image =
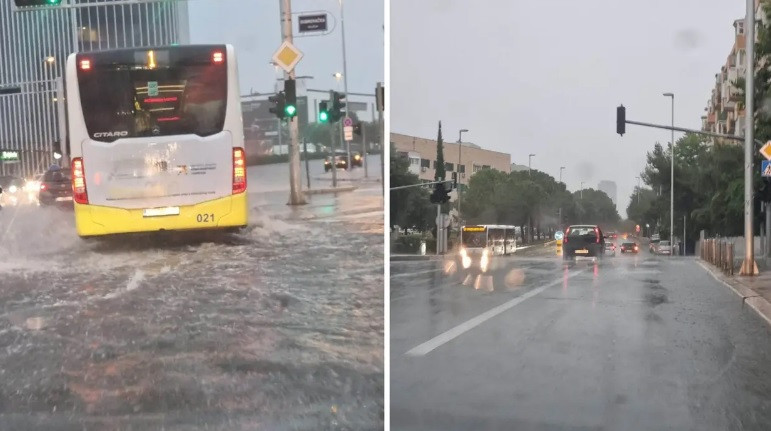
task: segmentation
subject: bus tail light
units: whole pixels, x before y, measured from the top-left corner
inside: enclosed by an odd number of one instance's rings
[[[82,158],[78,157],[72,160],[72,179],[73,199],[76,203],[83,204],[88,204],[88,198],[85,179],[83,162]]]
[[[223,53],[219,51],[215,51],[212,55],[212,62],[215,63],[222,63],[224,60],[224,55]]]
[[[91,61],[88,59],[84,59],[80,61],[80,66],[81,70],[90,70],[91,68]]]
[[[246,171],[244,148],[233,148],[233,174],[232,193],[235,194],[241,193],[245,191],[247,186]]]

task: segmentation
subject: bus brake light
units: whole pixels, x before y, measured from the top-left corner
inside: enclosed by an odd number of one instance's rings
[[[213,63],[221,63],[224,61],[224,57],[222,52],[217,51],[212,54],[212,59]]]
[[[73,199],[76,203],[83,204],[88,204],[88,198],[85,180],[83,161],[80,157],[72,159],[72,179]]]
[[[90,70],[91,68],[91,64],[90,60],[86,59],[82,60],[81,60],[80,64],[81,70]]]
[[[245,191],[247,186],[245,156],[243,148],[238,147],[233,149],[233,174],[232,193],[235,194],[241,193]]]

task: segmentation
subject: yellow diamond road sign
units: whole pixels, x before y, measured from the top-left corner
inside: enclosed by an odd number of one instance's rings
[[[303,55],[294,45],[287,41],[284,41],[273,56],[273,61],[278,65],[284,69],[287,73],[291,72],[303,56]]]
[[[771,160],[771,141],[768,141],[760,150],[761,155],[763,155],[767,160]]]

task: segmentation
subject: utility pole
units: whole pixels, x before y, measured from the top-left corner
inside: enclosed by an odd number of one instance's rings
[[[367,153],[367,149],[366,130],[365,123],[360,122],[360,126],[362,135],[362,151],[363,163],[365,174],[365,178],[368,178],[368,170]]]
[[[343,69],[344,91],[346,96],[345,117],[349,118],[349,108],[350,102],[348,99],[348,89],[347,80],[348,76],[347,71],[347,59],[346,55],[345,32],[344,13],[343,0],[338,0],[340,8],[340,18],[343,64]],[[351,158],[350,141],[346,141],[347,151],[347,166],[350,170],[351,164]],[[342,123],[340,127],[342,132]]]
[[[337,166],[336,145],[337,139],[341,138],[338,129],[339,125],[330,127],[331,159],[332,185],[333,189],[337,187]],[[330,104],[335,100],[334,91],[330,90],[329,95]]]
[[[302,190],[299,143],[299,117],[296,116],[289,119],[290,142],[289,147],[290,194],[289,205],[302,205],[306,203]],[[291,0],[281,0],[282,39],[290,43],[293,41],[292,26]],[[286,79],[294,80],[296,76],[294,68],[289,73],[285,72],[284,77]]]
[[[744,196],[745,224],[744,228],[745,238],[745,257],[740,271],[740,275],[758,275],[758,269],[754,257],[753,207],[753,161],[752,157],[754,146],[754,54],[755,28],[755,0],[746,0],[746,9],[745,29],[747,33],[746,56],[745,99],[745,105],[746,109],[744,161],[745,167],[745,191]]]
[[[675,149],[674,132],[673,128],[671,131],[671,175],[670,179],[671,183],[670,188],[670,237],[670,246],[673,247],[674,223],[674,153]],[[671,97],[671,126],[674,128],[674,93],[664,93],[664,97]],[[674,253],[670,253],[669,257],[671,258]]]
[[[637,200],[638,206],[640,203],[640,183],[641,177],[637,176],[636,179],[638,179],[637,196]]]
[[[560,167],[560,183],[562,183],[562,176],[563,172],[565,169],[565,167]]]
[[[460,129],[459,132],[458,147],[459,145],[458,163],[456,167],[456,172],[458,183],[457,193],[458,201],[458,215],[459,227],[461,224],[461,193],[460,186],[461,182],[460,173],[461,160],[462,136],[463,132],[468,132],[468,129]]]
[[[534,154],[529,154],[528,171],[529,177],[531,174],[531,165],[532,157],[536,155]]]
[[[384,194],[385,181],[384,180],[384,171],[385,148],[384,141],[385,143],[383,114],[385,103],[385,92],[383,87],[383,83],[379,82],[376,85],[376,94],[378,117],[379,144],[381,155],[380,153],[381,165],[381,186]]]

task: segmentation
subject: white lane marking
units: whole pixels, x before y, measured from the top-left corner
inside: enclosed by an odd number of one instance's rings
[[[500,314],[554,286],[564,282],[565,278],[559,278],[547,284],[535,289],[504,303],[452,328],[445,332],[417,346],[405,353],[408,356],[424,356],[439,347],[449,342],[475,327]],[[582,270],[568,275],[568,279],[585,272],[587,270]]]
[[[433,269],[431,270],[426,270],[422,271],[405,273],[393,275],[391,275],[391,279],[395,278],[404,277],[414,276],[419,275],[443,271],[443,269]]]

